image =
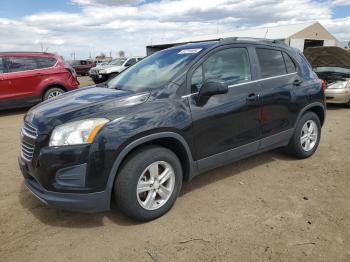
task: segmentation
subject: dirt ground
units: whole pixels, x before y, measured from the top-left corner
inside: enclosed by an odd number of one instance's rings
[[[15,110],[0,113],[0,261],[181,261],[350,261],[350,110],[337,106],[331,106],[328,111],[326,123],[323,129],[322,139],[319,149],[312,158],[304,160],[296,160],[287,156],[280,150],[265,153],[212,171],[195,178],[192,182],[184,185],[181,195],[169,213],[154,221],[146,223],[137,223],[126,218],[115,208],[110,212],[98,214],[85,214],[73,213],[46,206],[34,197],[24,186],[17,163],[20,144],[19,132],[25,110]]]

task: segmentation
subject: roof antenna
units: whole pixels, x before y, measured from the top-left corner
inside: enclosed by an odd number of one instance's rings
[[[267,38],[268,30],[269,28],[267,26],[264,38],[265,40]]]

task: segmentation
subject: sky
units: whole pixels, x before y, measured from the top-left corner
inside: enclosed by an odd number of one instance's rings
[[[145,45],[171,42],[183,37],[221,32],[231,32],[242,29],[318,21],[341,41],[350,41],[350,0],[181,0],[0,0],[0,51],[45,51],[57,53],[68,59],[72,58],[74,53],[77,59],[83,59],[104,53],[115,57],[119,50],[124,50],[127,56],[140,55],[145,55],[146,51]]]

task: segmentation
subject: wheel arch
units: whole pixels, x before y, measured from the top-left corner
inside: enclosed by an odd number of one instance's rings
[[[123,163],[124,160],[133,152],[144,146],[154,145],[158,145],[169,149],[175,153],[179,159],[181,163],[183,170],[183,177],[184,181],[189,181],[192,177],[193,171],[195,167],[195,162],[193,161],[192,154],[188,145],[185,139],[180,135],[174,132],[162,132],[149,135],[135,140],[127,145],[119,154],[113,164],[108,180],[107,185],[107,189],[110,195],[112,193],[115,180],[119,169]]]
[[[45,94],[49,89],[57,87],[58,88],[59,88],[63,89],[66,93],[68,90],[65,86],[64,84],[58,82],[54,82],[52,83],[51,83],[45,86],[42,90],[41,94],[41,98],[43,99]]]
[[[295,124],[295,126],[296,126],[302,116],[307,112],[313,112],[319,117],[321,124],[322,127],[324,123],[326,115],[326,109],[324,105],[320,102],[315,102],[313,103],[312,103],[302,109],[298,116],[298,118]]]

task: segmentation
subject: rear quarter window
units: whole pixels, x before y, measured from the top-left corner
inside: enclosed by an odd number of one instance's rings
[[[288,73],[291,73],[296,72],[296,66],[294,62],[289,55],[284,52],[283,53],[283,57],[285,62],[286,68]]]
[[[35,59],[38,65],[38,68],[47,68],[52,67],[56,64],[57,60],[58,59],[53,58],[43,57],[39,57],[35,58]]]
[[[282,75],[287,73],[287,70],[285,65],[283,56],[281,51],[278,50],[259,48],[256,49],[260,67],[261,75],[262,78],[266,78],[276,76]]]

